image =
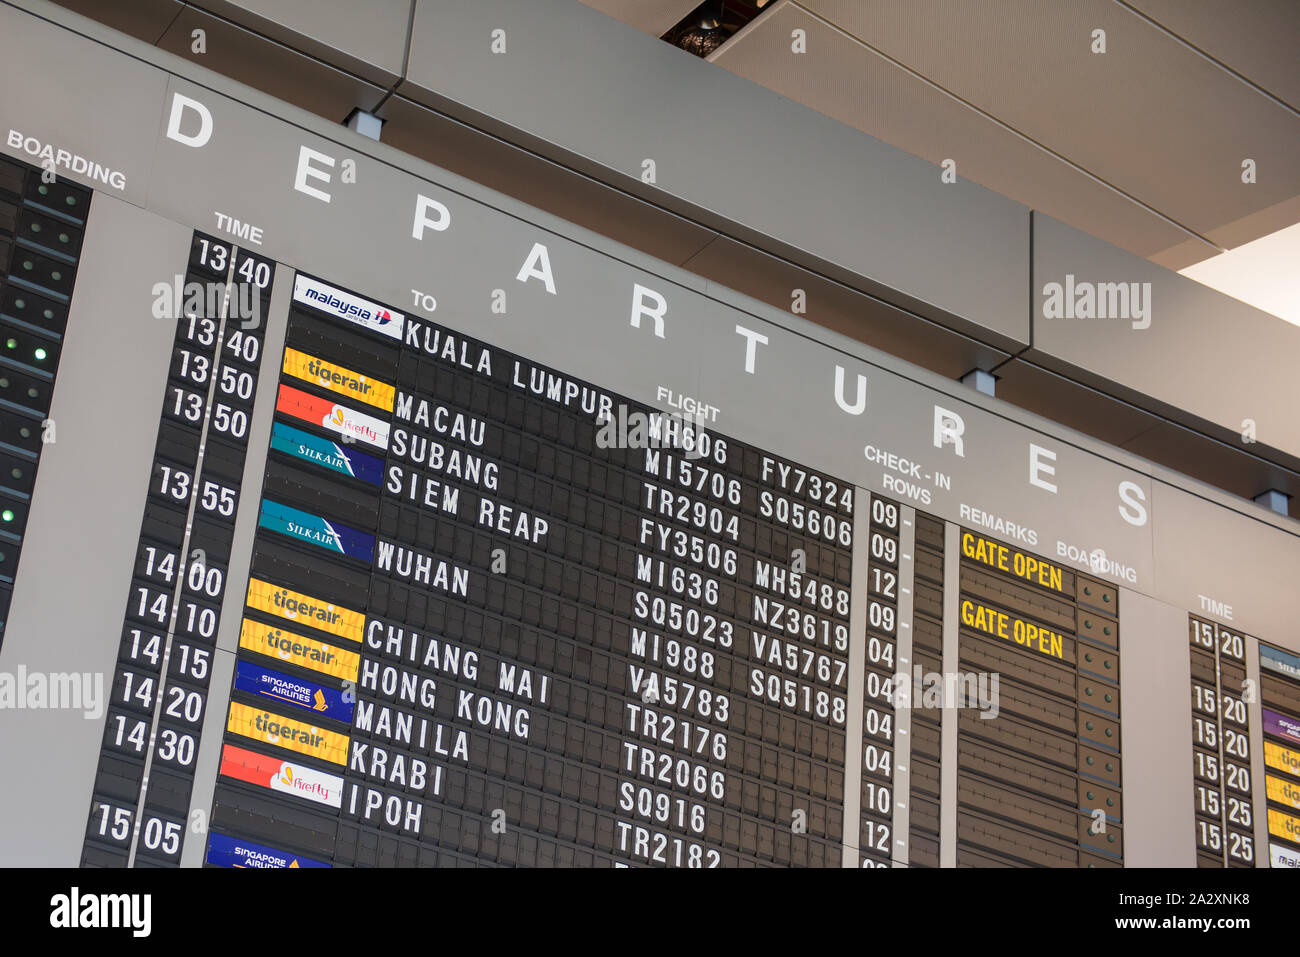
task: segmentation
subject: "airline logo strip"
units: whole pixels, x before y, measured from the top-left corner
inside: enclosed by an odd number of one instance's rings
[[[283,748],[340,765],[346,762],[349,736],[322,729],[301,721],[238,702],[231,702],[226,731],[261,743]]]
[[[1295,744],[1300,744],[1300,719],[1295,718],[1267,708],[1262,708],[1263,728],[1264,733]]]
[[[1284,772],[1300,778],[1300,751],[1295,750],[1273,742],[1265,740],[1264,745],[1265,762],[1267,766]]]
[[[1277,673],[1295,680],[1300,680],[1300,657],[1266,645],[1260,644],[1259,648],[1260,662],[1261,666]]]
[[[335,319],[342,320],[400,341],[403,331],[404,317],[402,313],[392,311],[321,281],[299,274],[295,276],[294,301],[325,314]]]
[[[1291,868],[1300,869],[1300,852],[1275,844],[1270,844],[1270,866],[1274,868]]]
[[[383,480],[384,461],[365,452],[320,438],[282,422],[276,422],[273,427],[271,439],[271,448],[338,474],[357,479],[379,486]]]
[[[318,640],[245,618],[241,624],[240,649],[276,659],[343,680],[356,680],[359,670],[360,656],[356,653]]]
[[[395,394],[393,386],[287,346],[285,350],[282,371],[286,374],[347,397],[389,412],[393,410]]]
[[[1274,808],[1267,808],[1268,830],[1271,836],[1280,838],[1300,846],[1300,816],[1296,816]]]
[[[1300,811],[1300,782],[1289,781],[1270,775],[1266,775],[1266,790],[1268,800],[1285,805],[1294,810]]]
[[[302,626],[313,628],[360,644],[363,639],[365,617],[362,613],[255,578],[251,577],[246,605],[250,608],[283,618]]]
[[[238,690],[290,704],[322,716],[350,724],[353,716],[354,703],[345,700],[339,690],[307,680],[297,678],[244,661],[236,661],[235,686]]]
[[[346,439],[363,442],[382,450],[387,450],[390,426],[388,422],[320,397],[309,394],[286,384],[281,384],[278,391],[276,411],[338,434]]]
[[[256,868],[267,869],[290,868],[331,868],[330,864],[258,844],[211,832],[206,862],[217,866],[231,868]]]
[[[363,560],[368,563],[373,561],[375,542],[374,536],[338,522],[334,522],[301,510],[265,498],[261,504],[259,519],[260,526],[332,552]]]
[[[222,775],[335,808],[341,807],[344,781],[342,777],[298,763],[283,760],[226,743],[223,747],[220,769]]]

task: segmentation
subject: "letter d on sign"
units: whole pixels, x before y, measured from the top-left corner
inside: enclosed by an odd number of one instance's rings
[[[213,117],[208,108],[200,102],[178,93],[173,93],[173,100],[166,133],[167,137],[185,145],[195,148],[201,148],[209,142],[213,131]],[[183,116],[186,110],[192,111],[199,116],[199,131],[192,136],[181,131]]]

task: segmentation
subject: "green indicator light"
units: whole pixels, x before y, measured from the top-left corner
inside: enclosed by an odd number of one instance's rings
[[[2,512],[0,512],[0,519],[7,523],[12,522],[15,516],[13,510],[6,509]]]
[[[16,348],[17,344],[17,340],[11,337],[6,342],[6,347],[10,349]]]
[[[47,357],[47,353],[45,349],[41,348],[37,348],[34,353],[35,357],[38,361],[43,361]]]

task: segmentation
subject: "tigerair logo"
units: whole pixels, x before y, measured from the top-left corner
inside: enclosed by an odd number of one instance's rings
[[[334,610],[332,605],[321,606],[298,600],[289,590],[281,589],[273,595],[273,602],[276,607],[284,610],[284,617],[297,620],[300,616],[306,619],[320,621],[330,624],[338,624],[342,617],[340,613]]]
[[[267,743],[274,744],[284,741],[314,748],[326,744],[326,737],[317,733],[318,729],[313,727],[299,728],[283,723],[265,714],[258,714],[254,720],[254,725],[263,738]]]
[[[307,371],[320,385],[331,388],[340,387],[357,393],[361,395],[369,395],[373,390],[373,384],[362,375],[349,375],[344,371],[325,363],[318,359],[310,359],[307,364]]]

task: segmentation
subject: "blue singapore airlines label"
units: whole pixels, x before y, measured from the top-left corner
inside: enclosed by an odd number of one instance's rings
[[[308,680],[297,678],[244,661],[237,661],[236,666],[235,687],[240,690],[282,702],[286,702],[324,716],[350,724],[353,718],[354,702],[344,700],[342,691]]]
[[[373,536],[337,522],[328,521],[321,517],[263,498],[259,520],[260,526],[338,554],[342,554],[369,562],[373,560],[375,540]]]
[[[329,868],[333,865],[288,852],[282,851],[259,844],[230,837],[210,831],[206,862],[220,867],[273,869],[280,868]]]
[[[376,485],[382,484],[384,465],[383,460],[358,450],[323,439],[278,421],[273,427],[271,445],[272,449],[280,451],[338,473]]]

